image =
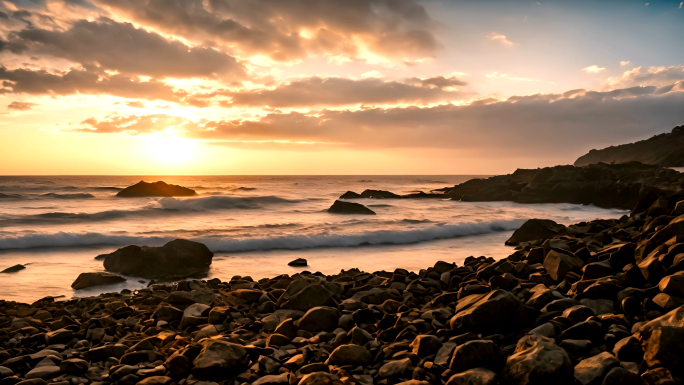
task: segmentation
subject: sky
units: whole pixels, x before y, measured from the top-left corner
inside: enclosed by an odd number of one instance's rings
[[[535,1],[509,0],[0,0],[0,175],[139,175],[472,174],[500,174],[522,169],[569,164],[589,150],[644,139],[684,123],[684,3],[678,1],[580,0]]]

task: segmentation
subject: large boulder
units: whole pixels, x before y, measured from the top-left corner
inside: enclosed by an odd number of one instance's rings
[[[313,333],[333,330],[338,325],[339,317],[339,313],[337,309],[324,306],[315,307],[307,311],[295,324],[300,329]]]
[[[290,295],[287,291],[282,297],[283,301],[281,304],[279,298],[279,304],[282,309],[289,309],[303,311],[307,311],[315,307],[322,306],[329,306],[336,307],[337,305],[333,297],[333,294],[323,285],[314,283],[306,286]]]
[[[72,284],[71,287],[75,290],[77,290],[97,286],[113,284],[124,282],[127,280],[119,275],[105,272],[91,272],[89,273],[81,273],[77,278]]]
[[[155,279],[169,279],[187,277],[208,271],[212,262],[213,254],[204,244],[182,239],[177,239],[167,243],[161,247],[153,247],[132,245],[121,248],[105,256],[103,264],[106,270],[124,275]]]
[[[243,372],[248,367],[249,359],[246,349],[239,345],[225,341],[209,339],[205,342],[201,351],[194,360],[192,371],[193,375],[201,379],[219,381],[236,375]]]
[[[372,354],[365,347],[352,344],[346,344],[338,347],[331,353],[328,359],[328,363],[331,365],[339,365],[337,366],[351,365],[355,366],[364,365],[370,362],[373,358]]]
[[[494,385],[498,383],[498,377],[496,373],[486,368],[473,368],[460,373],[455,374],[449,378],[445,385]]]
[[[0,273],[12,273],[20,271],[26,268],[25,266],[21,264],[17,264],[17,265],[12,266],[0,271]]]
[[[474,294],[461,299],[456,306],[456,314],[451,318],[450,323],[451,328],[458,331],[466,331],[487,333],[489,332],[500,333],[523,326],[527,319],[527,310],[523,303],[514,295],[502,289],[499,289],[485,294]]]
[[[664,326],[653,331],[644,345],[644,361],[650,367],[664,366],[675,372],[682,374],[684,373],[684,327],[680,327]]]
[[[596,384],[600,383],[606,373],[611,369],[619,365],[620,361],[608,352],[603,352],[594,356],[584,359],[577,364],[574,369],[574,375],[576,380],[583,385]]]
[[[351,214],[372,215],[377,214],[363,205],[358,203],[336,200],[333,204],[327,211],[334,214]]]
[[[458,373],[475,368],[487,368],[499,373],[506,363],[506,355],[498,345],[492,341],[486,340],[474,340],[465,343],[457,347],[454,351],[449,367],[452,372]]]
[[[562,348],[556,345],[553,340],[539,335],[529,335],[520,340],[513,355],[509,356],[503,371],[502,376],[512,383],[521,385],[572,384],[574,380],[573,375],[574,370],[567,352]]]
[[[569,271],[574,271],[579,272],[583,265],[583,261],[579,258],[563,253],[552,250],[547,253],[547,254],[544,260],[543,265],[547,270],[550,277],[556,281],[561,281]]]
[[[194,190],[180,186],[166,183],[162,181],[151,183],[141,181],[136,184],[128,187],[120,191],[115,195],[118,197],[164,197],[187,196],[193,196],[198,194]]]
[[[505,243],[507,245],[516,245],[522,242],[527,242],[540,239],[544,240],[552,238],[564,230],[565,226],[554,221],[545,219],[529,219],[518,229],[517,229]]]

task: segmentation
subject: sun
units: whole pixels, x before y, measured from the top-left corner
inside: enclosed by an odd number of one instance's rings
[[[189,160],[195,155],[195,141],[193,140],[170,136],[162,135],[154,135],[150,138],[148,147],[151,155],[157,159],[166,163],[181,163]]]

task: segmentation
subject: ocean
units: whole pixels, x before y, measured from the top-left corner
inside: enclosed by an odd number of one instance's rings
[[[469,255],[502,258],[514,251],[503,243],[528,218],[544,218],[567,224],[599,218],[619,218],[627,211],[572,204],[520,204],[509,202],[464,202],[434,199],[355,199],[376,212],[375,216],[329,214],[325,211],[340,195],[349,190],[361,193],[364,189],[381,189],[403,194],[452,186],[478,176],[454,175],[450,176],[172,176],[0,176],[0,271],[16,264],[24,264],[27,268],[15,273],[0,274],[0,299],[31,302],[46,296],[87,296],[125,289],[137,289],[147,286],[148,280],[131,277],[124,283],[75,291],[69,286],[81,272],[104,271],[102,263],[93,257],[130,244],[158,246],[178,237],[205,243],[215,254],[208,276],[227,280],[236,275],[257,279],[305,270],[329,274],[352,268],[370,271],[404,268],[414,271],[431,266],[439,260],[461,263]],[[151,182],[161,180],[195,189],[199,195],[189,198],[116,198],[117,191],[141,180]],[[286,263],[299,257],[309,260],[306,268],[289,267]]]

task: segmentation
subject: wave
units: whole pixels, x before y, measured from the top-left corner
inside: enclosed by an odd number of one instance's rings
[[[302,201],[296,200],[291,200],[275,196],[247,197],[217,196],[197,198],[190,199],[163,198],[158,201],[161,208],[168,210],[180,210],[203,211],[218,209],[257,209],[269,204],[274,204],[297,203]]]
[[[82,193],[62,194],[52,193],[48,193],[46,194],[42,194],[41,197],[53,198],[60,199],[82,199],[95,198],[95,196],[91,194],[87,193]]]
[[[18,194],[8,194],[0,193],[0,199],[19,199],[23,198],[23,196]]]
[[[422,229],[399,231],[381,230],[355,234],[347,234],[331,235],[326,233],[309,235],[297,235],[261,238],[239,239],[198,237],[190,239],[206,244],[213,252],[239,252],[284,249],[292,250],[329,247],[352,247],[368,245],[389,245],[408,244],[467,236],[478,235],[514,230],[520,227],[525,219],[466,223],[452,225],[434,226]],[[174,238],[171,237],[145,236],[111,235],[96,233],[74,233],[61,232],[53,234],[31,234],[14,237],[0,238],[0,249],[21,249],[45,247],[68,247],[103,245],[117,245],[122,246],[132,244],[155,246],[160,245]]]

